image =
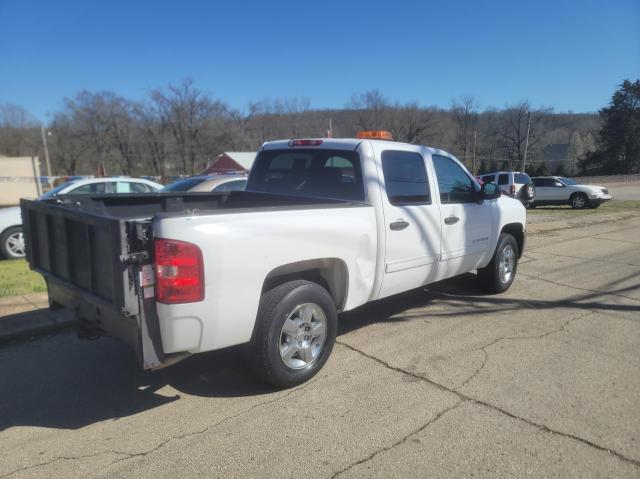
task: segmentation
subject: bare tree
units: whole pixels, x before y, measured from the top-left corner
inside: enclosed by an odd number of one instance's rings
[[[473,96],[466,96],[459,100],[452,100],[451,111],[456,124],[456,136],[455,143],[461,155],[467,160],[469,153],[470,144],[472,140],[473,131],[476,126],[478,117],[478,110],[479,106],[476,102]]]
[[[162,90],[156,90],[151,93],[151,100],[159,110],[166,121],[175,143],[175,153],[179,161],[179,172],[183,174],[192,174],[205,165],[210,158],[216,153],[219,143],[224,142],[225,135],[223,123],[232,119],[227,106],[223,102],[209,98],[194,86],[193,80],[187,78],[178,85],[169,85],[166,91]]]
[[[18,105],[6,103],[0,105],[0,154],[12,156],[25,156],[37,155],[40,149],[39,132],[39,126],[37,122],[26,109]]]
[[[387,128],[391,130],[394,138],[398,141],[417,144],[420,143],[426,143],[433,135],[435,127],[435,114],[433,109],[423,108],[416,102],[413,102],[403,105],[396,104],[393,108],[388,109],[385,116],[388,118],[387,123]]]
[[[521,164],[524,154],[527,139],[528,117],[531,113],[528,144],[528,148],[530,152],[534,152],[541,139],[541,123],[544,118],[551,111],[548,109],[532,110],[528,101],[524,101],[514,105],[510,105],[497,116],[497,123],[495,127],[495,135],[500,139],[506,155],[510,160],[515,161],[517,165]]]
[[[347,106],[350,109],[357,111],[359,127],[363,130],[381,130],[390,128],[387,124],[388,120],[388,115],[389,103],[379,90],[375,89],[364,93],[352,95],[351,99]]]

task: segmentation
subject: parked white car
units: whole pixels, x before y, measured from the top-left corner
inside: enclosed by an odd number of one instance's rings
[[[542,177],[534,177],[532,180],[536,188],[536,197],[531,207],[550,205],[569,205],[573,208],[577,209],[588,208],[596,208],[612,198],[607,188],[601,186],[580,184],[574,180],[569,178],[556,176],[546,176]]]
[[[498,171],[500,172],[486,173],[477,178],[483,183],[491,182],[498,185],[504,194],[520,200],[526,208],[535,200],[535,190],[534,185],[531,179],[526,173],[516,172]]]
[[[203,175],[184,178],[176,181],[164,187],[161,192],[222,192],[239,191],[244,190],[247,182],[247,174],[235,173],[234,174],[214,175]]]
[[[113,194],[134,193],[146,193],[159,191],[164,186],[151,180],[123,177],[115,177],[111,178],[100,178],[73,180],[54,188],[41,196],[38,200],[53,198],[66,195],[91,194],[98,194],[109,193]],[[0,208],[0,256],[9,259],[21,258],[25,256],[25,249],[21,216],[19,207]]]
[[[486,183],[481,188],[467,169],[446,151],[417,145],[369,139],[383,135],[376,131],[353,139],[295,139],[264,143],[253,164],[245,191],[233,191],[226,195],[170,193],[140,197],[85,197],[72,202],[64,198],[59,204],[23,200],[30,267],[46,276],[51,307],[65,307],[75,312],[93,335],[107,332],[133,346],[144,369],[164,367],[192,354],[244,344],[246,360],[261,379],[284,388],[307,381],[324,366],[336,340],[338,312],[477,269],[480,288],[496,293],[506,291],[513,283],[525,243],[526,210],[518,200],[502,195],[496,184]]]

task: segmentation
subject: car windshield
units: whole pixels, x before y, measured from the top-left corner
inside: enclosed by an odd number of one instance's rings
[[[50,190],[39,197],[38,200],[42,200],[51,198],[55,196],[62,190],[76,183],[75,181],[71,181],[62,184]]]
[[[164,192],[172,191],[174,192],[187,191],[206,180],[206,178],[186,178],[177,181],[171,184],[166,186],[159,191]]]
[[[564,184],[570,186],[579,184],[578,182],[572,179],[564,177],[561,177],[557,179],[562,182]]]

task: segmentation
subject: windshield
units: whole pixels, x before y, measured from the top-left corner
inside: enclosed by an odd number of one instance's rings
[[[299,196],[364,201],[364,190],[358,152],[346,150],[311,149],[305,149],[268,150],[260,152],[253,165],[246,188],[247,191],[271,193]]]
[[[42,200],[54,197],[55,196],[62,190],[76,183],[75,181],[71,181],[62,184],[50,190],[39,197],[38,200]]]
[[[179,180],[171,184],[166,186],[159,191],[163,192],[172,191],[174,192],[187,191],[206,180],[203,178],[184,178],[186,179]]]
[[[562,182],[564,184],[569,186],[572,185],[576,185],[580,184],[576,181],[572,179],[564,177],[561,177],[557,179]]]

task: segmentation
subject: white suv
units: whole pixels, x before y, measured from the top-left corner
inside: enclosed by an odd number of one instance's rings
[[[509,196],[520,200],[526,208],[535,200],[535,189],[531,179],[526,173],[501,171],[497,172],[484,174],[478,177],[482,183],[496,183],[504,193]]]
[[[548,205],[564,205],[569,204],[573,209],[592,208],[596,208],[612,198],[607,188],[601,186],[589,185],[582,185],[570,178],[553,176],[546,176],[544,177],[535,177],[532,180],[536,188],[536,197],[532,207]]]

